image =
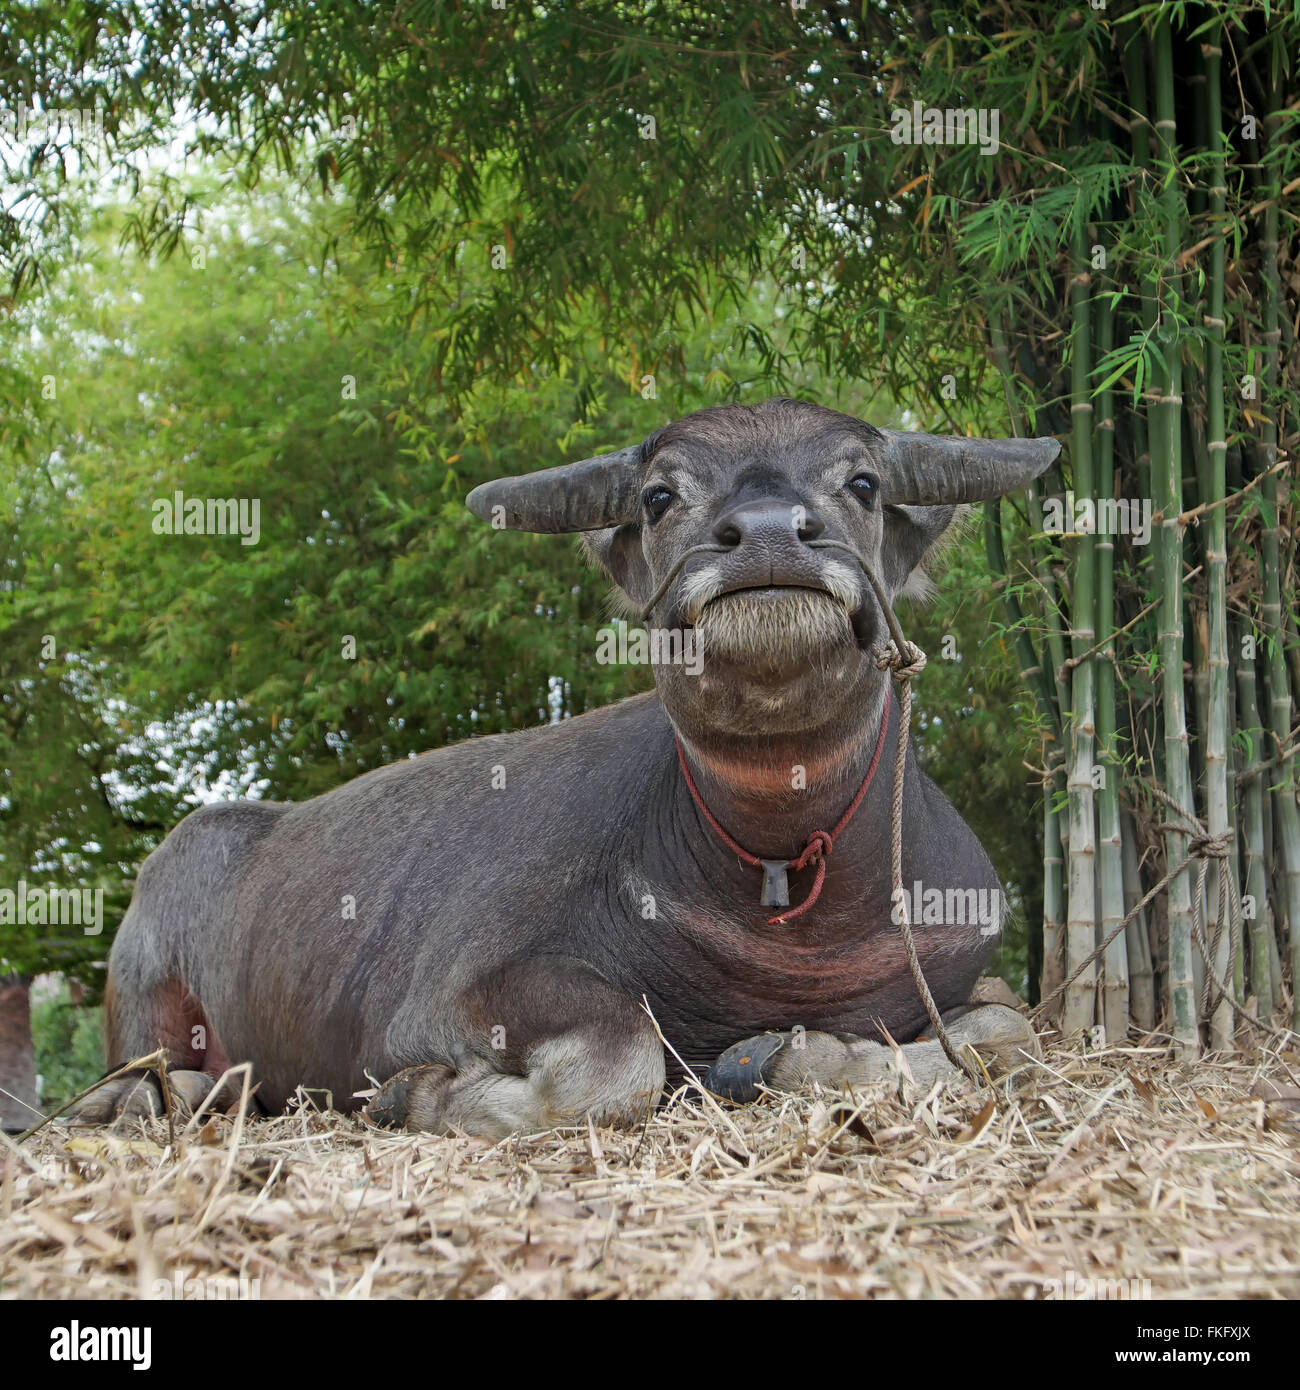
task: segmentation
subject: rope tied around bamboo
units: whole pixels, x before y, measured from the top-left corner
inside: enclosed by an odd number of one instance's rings
[[[1154,885],[1093,952],[1045,999],[1030,1012],[1030,1020],[1035,1020],[1053,1006],[1071,984],[1101,956],[1113,940],[1120,936],[1154,898],[1162,892],[1193,863],[1198,863],[1198,882],[1193,904],[1193,938],[1203,959],[1205,970],[1203,1001],[1208,1001],[1211,986],[1219,990],[1212,1004],[1202,1010],[1206,1015],[1225,998],[1238,1016],[1265,1033],[1276,1032],[1236,1002],[1231,987],[1213,973],[1214,952],[1226,921],[1234,942],[1240,923],[1241,906],[1234,877],[1222,871],[1219,876],[1220,914],[1213,948],[1206,944],[1200,918],[1200,905],[1205,880],[1211,861],[1219,861],[1220,866],[1231,857],[1236,836],[1232,830],[1210,836],[1202,823],[1177,806],[1158,788],[1151,786],[1150,790],[1174,809],[1193,827],[1185,858]]]
[[[1218,859],[1227,859],[1230,855],[1235,833],[1228,831],[1215,836],[1205,834],[1192,837],[1189,841],[1189,857],[1205,860]]]

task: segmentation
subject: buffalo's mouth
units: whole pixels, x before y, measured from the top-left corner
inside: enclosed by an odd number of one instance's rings
[[[684,626],[694,625],[708,608],[714,605],[729,606],[740,603],[764,603],[772,606],[818,598],[830,601],[851,615],[862,606],[863,594],[845,568],[836,565],[828,576],[796,569],[792,574],[785,566],[774,566],[729,576],[711,567],[688,575],[679,589],[677,608]]]
[[[836,598],[825,585],[808,582],[806,583],[773,583],[737,584],[721,591],[708,601],[704,606],[741,595],[767,601],[777,601],[808,593],[822,594],[833,599]]]
[[[706,663],[714,659],[752,669],[762,667],[777,670],[819,664],[833,649],[844,651],[856,645],[854,615],[841,598],[820,585],[784,584],[739,584],[718,593],[702,605],[694,623]]]

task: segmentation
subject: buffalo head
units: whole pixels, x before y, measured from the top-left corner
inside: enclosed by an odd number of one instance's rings
[[[1040,475],[1060,452],[1054,439],[984,440],[882,430],[841,412],[778,397],[760,405],[707,408],[658,430],[641,444],[579,462],[478,486],[467,499],[471,512],[500,526],[537,532],[584,532],[586,548],[653,628],[696,631],[704,662],[697,679],[684,666],[658,665],[655,673],[663,703],[680,730],[702,737],[740,734],[791,735],[836,723],[841,707],[869,708],[882,682],[870,653],[886,639],[882,612],[861,564],[870,565],[891,602],[908,584],[951,523],[956,506],[1013,493]]]

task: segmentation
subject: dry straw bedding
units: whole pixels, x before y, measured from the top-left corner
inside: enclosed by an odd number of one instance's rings
[[[730,1109],[686,1087],[639,1132],[571,1131],[489,1142],[382,1131],[306,1104],[291,1116],[243,1122],[224,1115],[185,1130],[158,1120],[115,1131],[48,1128],[21,1146],[0,1143],[0,1297],[128,1298],[207,1277],[208,1295],[242,1275],[260,1298],[1036,1298],[1086,1293],[1082,1279],[1117,1281],[1139,1297],[1295,1298],[1300,1295],[1300,1056],[1271,1052],[1181,1068],[1157,1041],[1097,1053],[1049,1043],[1044,1059],[987,1088],[959,1079],[931,1090],[765,1097],[757,1106]]]

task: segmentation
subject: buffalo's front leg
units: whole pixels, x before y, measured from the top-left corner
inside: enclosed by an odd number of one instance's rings
[[[636,1124],[654,1106],[665,1080],[663,1048],[648,1016],[636,1003],[584,963],[559,956],[519,962],[485,976],[463,993],[454,1012],[456,1035],[432,1036],[426,1049],[406,1043],[400,1051],[426,1050],[429,1060],[407,1067],[388,1080],[368,1103],[365,1113],[376,1123],[443,1134],[458,1131],[489,1138],[585,1123],[589,1116],[598,1124]]]
[[[854,1035],[813,1032],[759,1034],[727,1049],[710,1069],[705,1083],[711,1091],[734,1101],[747,1102],[758,1098],[760,1085],[783,1091],[794,1091],[814,1082],[833,1089],[896,1081],[902,1073],[898,1057],[890,1046]],[[1032,1026],[1019,1012],[1002,1005],[991,1004],[975,1007],[946,1026],[955,1050],[972,1045],[984,1060],[991,1074],[1008,1071],[1041,1054]],[[903,1044],[900,1051],[914,1080],[924,1088],[956,1072],[937,1040]]]

